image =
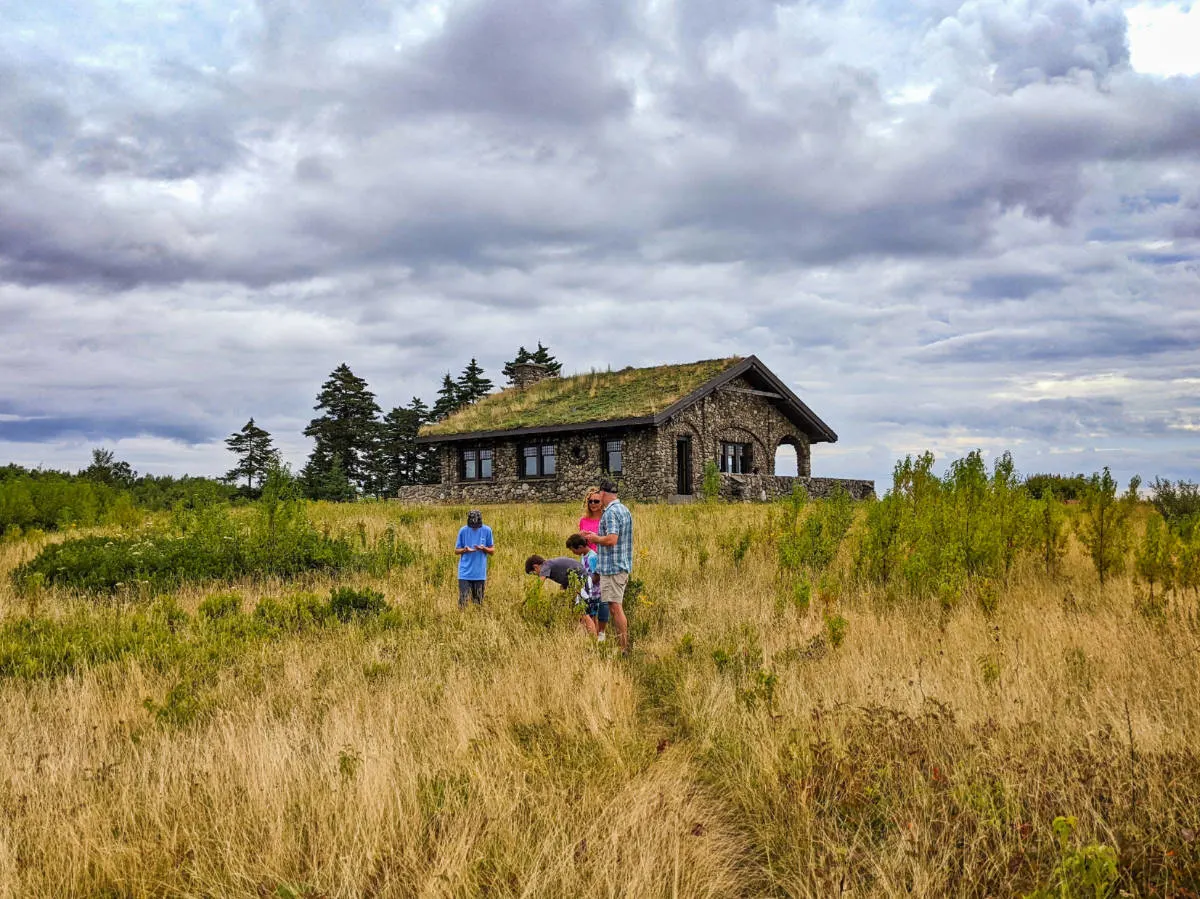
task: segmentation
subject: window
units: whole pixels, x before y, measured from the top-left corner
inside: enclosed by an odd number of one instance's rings
[[[605,470],[612,474],[620,474],[623,470],[623,439],[612,439],[603,441],[602,448],[602,455]]]
[[[724,473],[745,474],[752,472],[751,457],[751,444],[744,443],[721,442],[720,471]]]
[[[493,461],[494,453],[492,449],[463,449],[461,453],[461,461],[460,468],[463,480],[490,480],[493,476]]]
[[[524,446],[521,451],[521,473],[523,477],[550,477],[556,475],[556,453],[555,446],[551,444]]]

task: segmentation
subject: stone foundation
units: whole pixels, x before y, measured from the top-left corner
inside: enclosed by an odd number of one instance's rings
[[[408,486],[401,488],[396,498],[405,505],[479,505],[526,502],[565,502],[581,500],[580,496],[564,495],[554,481],[532,480],[519,482],[462,483]],[[791,494],[796,483],[802,484],[811,498],[826,498],[840,486],[856,501],[874,496],[874,482],[867,480],[828,478],[811,478],[765,475],[743,475],[721,474],[721,497],[726,500],[748,502],[774,500]]]
[[[803,485],[811,499],[830,497],[839,487],[847,492],[853,500],[862,500],[874,496],[874,481],[869,480],[762,475],[721,474],[721,495],[723,499],[734,501],[769,501],[791,495],[797,483]]]

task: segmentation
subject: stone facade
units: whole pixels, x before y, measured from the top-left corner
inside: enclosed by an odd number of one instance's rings
[[[772,402],[769,392],[756,389],[741,376],[699,398],[660,425],[614,429],[553,432],[515,439],[507,437],[484,441],[447,441],[439,444],[441,483],[402,488],[398,497],[408,503],[459,503],[467,505],[529,501],[548,502],[581,500],[586,489],[605,477],[603,449],[605,440],[622,439],[621,496],[643,501],[667,500],[699,494],[706,462],[720,462],[723,443],[738,445],[749,456],[745,474],[722,474],[721,496],[748,501],[773,499],[789,493],[799,478],[813,496],[826,495],[839,482],[857,499],[873,494],[873,482],[812,478],[810,438]],[[555,475],[547,477],[522,477],[523,448],[544,445],[555,446]],[[462,450],[492,449],[493,476],[487,480],[463,479]],[[789,444],[796,450],[798,477],[774,476],[775,453],[781,444]]]

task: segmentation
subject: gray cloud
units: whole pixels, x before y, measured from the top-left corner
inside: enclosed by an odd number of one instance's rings
[[[887,454],[928,441],[951,453],[965,440],[1018,442],[1033,454],[1078,441],[1071,459],[1089,459],[1099,435],[1178,472],[1192,407],[1179,372],[1200,370],[1200,324],[1193,309],[1200,244],[1200,82],[1150,79],[1131,71],[1124,18],[1117,3],[1058,0],[884,4],[712,2],[586,4],[575,0],[352,3],[229,2],[182,13],[178,33],[133,11],[120,40],[75,49],[61,35],[41,36],[32,18],[0,39],[0,274],[0,407],[15,410],[0,445],[71,447],[102,435],[133,442],[139,435],[207,447],[254,415],[303,457],[302,429],[321,379],[342,360],[368,379],[386,406],[431,394],[441,373],[476,355],[493,374],[518,345],[547,341],[572,369],[755,352],[775,366],[844,437],[828,458],[851,474],[873,474]],[[1043,395],[1027,385],[1057,380],[1068,395]],[[614,340],[592,340],[597,321]]]

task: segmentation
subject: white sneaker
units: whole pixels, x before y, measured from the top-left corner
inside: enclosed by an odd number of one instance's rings
[[[597,642],[606,642],[606,632],[600,632],[597,637]]]

